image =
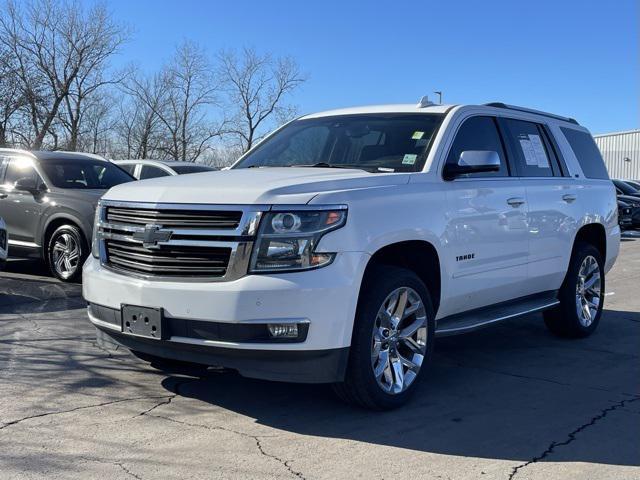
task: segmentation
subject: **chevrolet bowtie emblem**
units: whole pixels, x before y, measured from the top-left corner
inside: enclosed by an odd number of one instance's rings
[[[158,242],[167,242],[171,237],[173,232],[169,230],[161,230],[162,226],[154,224],[146,224],[143,231],[136,231],[132,236],[134,240],[143,241],[143,247],[150,249],[154,248],[158,248]]]

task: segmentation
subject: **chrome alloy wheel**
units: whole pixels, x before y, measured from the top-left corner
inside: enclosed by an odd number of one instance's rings
[[[74,274],[79,266],[80,258],[80,247],[75,238],[70,234],[64,233],[57,237],[52,248],[52,263],[57,273],[64,279],[69,278]]]
[[[576,307],[578,316],[580,323],[583,327],[589,327],[595,319],[601,302],[601,287],[602,283],[599,265],[594,257],[589,255],[583,261],[578,272],[578,277],[576,287]]]
[[[427,320],[425,307],[420,297],[416,291],[408,287],[400,287],[389,294],[382,304],[377,314],[372,335],[371,363],[377,383],[386,393],[398,394],[406,390],[413,382],[417,376],[425,356],[427,345]]]

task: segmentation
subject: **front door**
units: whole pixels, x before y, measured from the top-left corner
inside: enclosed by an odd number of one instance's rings
[[[40,246],[36,238],[36,234],[43,206],[43,194],[16,190],[15,185],[16,181],[25,178],[33,179],[35,185],[43,185],[42,181],[33,164],[31,157],[11,155],[0,158],[2,165],[0,173],[5,172],[0,185],[0,216],[4,218],[9,234],[9,244],[18,247],[35,248]]]
[[[465,120],[459,128],[447,158],[447,163],[457,163],[461,153],[469,150],[496,151],[501,159],[500,171],[472,174],[452,180],[447,187],[448,222],[445,236],[446,260],[449,268],[448,291],[449,301],[444,315],[448,315],[497,303],[519,297],[525,287],[527,276],[528,248],[527,208],[525,188],[519,179],[511,176],[502,139],[495,118],[486,116],[476,116]]]

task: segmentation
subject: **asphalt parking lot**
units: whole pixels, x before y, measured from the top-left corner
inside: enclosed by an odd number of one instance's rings
[[[439,338],[433,369],[408,407],[380,414],[343,406],[326,387],[263,382],[216,370],[159,372],[124,352],[107,352],[96,347],[78,285],[63,285],[45,276],[38,264],[14,260],[0,276],[0,473],[1,479],[80,479],[295,478],[322,479],[350,478],[501,479],[640,479],[640,235],[623,240],[621,257],[608,278],[605,312],[597,333],[586,340],[561,340],[548,333],[539,314],[462,337]]]

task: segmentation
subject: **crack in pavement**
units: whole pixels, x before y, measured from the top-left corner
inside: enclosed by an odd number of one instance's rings
[[[124,472],[128,475],[138,480],[142,480],[142,477],[133,472],[126,467],[122,462],[102,460],[94,458],[81,457],[86,461],[110,465],[116,465]]]
[[[191,383],[195,383],[203,379],[201,378],[196,378],[194,379],[184,380],[180,381],[176,381],[173,391],[173,395],[170,395],[166,400],[159,402],[150,408],[140,413],[133,417],[133,418],[146,415],[150,412],[161,406],[170,404],[175,397],[181,395],[180,390],[183,386]]]
[[[546,450],[539,455],[524,463],[513,468],[507,480],[513,480],[520,470],[530,465],[543,460],[553,453],[557,447],[565,446],[568,445],[577,439],[577,435],[586,429],[594,425],[599,421],[606,417],[609,413],[624,407],[628,404],[636,401],[640,401],[640,397],[634,397],[636,398],[622,400],[602,410],[588,421],[589,422],[583,424],[568,434],[567,439],[561,442],[554,441],[550,443]]]
[[[94,404],[76,407],[66,410],[62,410],[50,412],[46,412],[39,414],[23,417],[0,425],[0,430],[1,430],[28,420],[38,418],[68,413],[86,409],[95,408],[131,401],[156,399],[161,398],[167,398],[166,394],[161,396],[149,396],[133,397]]]
[[[149,415],[149,416],[167,421],[176,423],[195,428],[199,428],[214,431],[223,431],[238,435],[247,438],[253,439],[257,448],[261,455],[275,460],[284,466],[291,475],[301,479],[306,480],[306,478],[303,473],[293,469],[291,465],[291,460],[285,460],[275,455],[266,452],[261,439],[268,438],[272,438],[275,436],[261,435],[253,435],[246,433],[219,426],[212,426],[188,422],[161,415],[153,415]]]

